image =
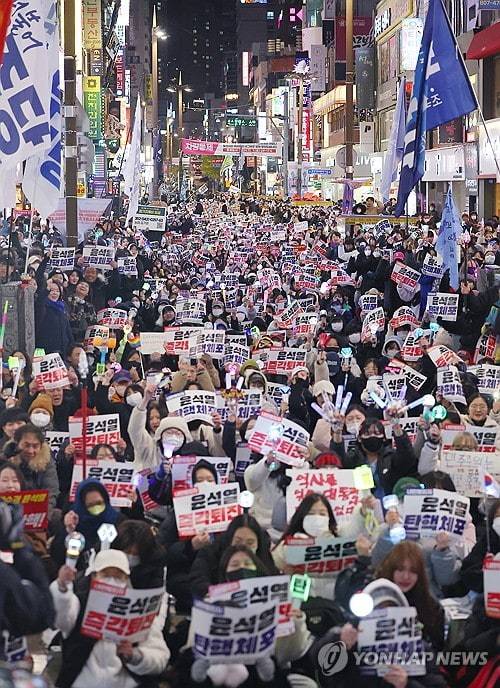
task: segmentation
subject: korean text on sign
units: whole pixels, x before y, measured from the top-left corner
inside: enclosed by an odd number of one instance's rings
[[[133,482],[134,474],[134,470],[131,464],[124,464],[113,461],[105,461],[93,460],[88,459],[86,465],[86,477],[89,479],[95,479],[102,483],[110,498],[111,505],[117,507],[131,507],[131,495],[135,490],[135,486]],[[73,468],[72,481],[70,495],[70,500],[74,501],[78,487],[83,478],[83,463],[80,459],[76,459]]]
[[[87,453],[90,453],[93,447],[99,444],[108,444],[116,449],[121,438],[119,414],[105,414],[103,415],[91,416],[87,417],[86,432]],[[68,425],[70,441],[76,448],[77,452],[83,451],[83,419],[75,417],[70,417]]]
[[[404,525],[408,539],[418,539],[424,537],[435,537],[438,532],[443,531],[447,532],[456,539],[463,537],[469,510],[470,500],[454,492],[449,492],[445,490],[433,489],[429,490],[408,490],[404,498]]]
[[[48,527],[48,490],[27,490],[27,491],[4,493],[0,495],[0,499],[5,502],[21,505],[23,507],[24,523],[24,530],[29,531],[46,530]]]
[[[193,489],[175,491],[173,500],[177,526],[180,538],[192,537],[199,532],[205,531],[209,533],[225,531],[232,520],[242,512],[239,503],[239,483],[230,483],[223,485],[209,484],[197,484]]]
[[[46,354],[41,360],[33,360],[33,373],[35,380],[40,388],[45,389],[52,389],[69,386],[68,371],[59,353]]]
[[[345,521],[352,517],[353,512],[360,500],[359,492],[355,485],[355,475],[352,469],[323,468],[318,470],[296,469],[287,469],[287,475],[291,478],[291,482],[286,489],[286,500],[287,520],[290,520],[302,500],[310,493],[322,493],[330,503],[337,521]]]
[[[323,576],[334,575],[354,562],[357,557],[355,542],[351,539],[345,538],[337,538],[333,536],[315,538],[305,538],[289,537],[285,539],[285,555],[287,564],[293,566],[293,572],[302,574],[306,573],[315,576]]]
[[[276,456],[278,460],[292,466],[302,466],[304,462],[303,451],[307,446],[309,435],[302,427],[285,418],[280,417],[267,412],[262,412],[258,417],[255,425],[248,438],[248,444],[252,450],[264,455],[272,451]]]

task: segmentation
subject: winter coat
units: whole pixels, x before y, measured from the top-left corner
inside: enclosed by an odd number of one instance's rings
[[[249,465],[246,469],[244,475],[245,484],[247,489],[254,494],[254,503],[250,511],[264,530],[268,530],[271,524],[273,508],[276,501],[283,495],[283,491],[276,478],[271,476],[269,472],[265,457],[257,462]]]
[[[53,353],[60,353],[63,359],[74,341],[73,333],[71,329],[68,315],[65,308],[54,305],[48,298],[48,290],[45,289],[37,294],[35,306],[35,337],[36,347],[43,348],[46,354]],[[62,305],[64,302],[56,302]]]
[[[128,433],[134,449],[134,465],[138,471],[147,468],[153,471],[162,463],[163,457],[158,444],[160,442],[162,433],[168,428],[175,427],[181,430],[185,434],[187,444],[193,442],[193,437],[184,419],[179,417],[167,417],[162,419],[153,438],[149,433],[146,428],[147,411],[135,406],[132,411],[128,425]]]
[[[17,466],[21,471],[28,489],[41,490],[48,490],[49,506],[49,511],[55,507],[57,498],[59,494],[59,484],[55,462],[52,457],[49,445],[44,443],[35,458],[27,462],[18,455],[8,460]]]
[[[166,667],[170,654],[162,634],[163,618],[161,614],[156,617],[145,640],[133,646],[143,654],[138,664],[124,664],[117,654],[117,643],[105,640],[95,640],[80,635],[80,629],[88,594],[88,585],[85,591],[77,595],[71,585],[65,593],[59,590],[57,581],[53,581],[50,587],[56,610],[55,626],[63,633],[63,661],[60,675],[56,682],[57,688],[94,688],[99,685],[108,688],[134,688],[141,685],[142,677],[160,674]]]

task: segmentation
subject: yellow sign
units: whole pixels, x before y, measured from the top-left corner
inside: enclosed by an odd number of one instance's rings
[[[153,101],[153,87],[152,74],[147,74],[145,80],[145,99],[148,104],[152,103]]]
[[[77,197],[81,198],[85,198],[86,196],[86,181],[85,174],[79,173],[77,180]]]
[[[94,50],[102,48],[102,33],[101,10],[101,0],[83,0],[83,45],[86,50]]]
[[[297,200],[292,202],[292,206],[315,206],[330,207],[333,205],[332,201],[320,200],[308,201],[310,200]]]

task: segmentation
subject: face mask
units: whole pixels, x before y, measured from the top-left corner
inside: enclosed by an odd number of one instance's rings
[[[105,504],[95,504],[95,505],[88,507],[87,510],[90,514],[94,516],[98,516],[102,514],[105,510],[106,508]]]
[[[30,416],[30,420],[32,424],[36,426],[41,428],[47,426],[50,422],[51,418],[49,414],[42,412],[33,412]]]
[[[491,265],[495,264],[495,256],[492,254],[487,254],[485,257],[485,261],[484,261],[486,265]]]
[[[183,445],[184,441],[183,437],[178,436],[171,434],[173,435],[166,434],[162,439],[162,443],[165,453],[168,449],[175,450],[179,449]]]
[[[335,322],[337,323],[332,323],[331,328],[333,332],[338,332],[342,331],[343,327],[343,323],[341,323]]]
[[[349,435],[356,435],[358,434],[361,423],[357,422],[353,422],[349,423],[346,423],[346,429]]]
[[[370,249],[365,249],[364,253],[365,253],[366,256],[370,256],[372,252]]]
[[[134,407],[138,405],[142,400],[142,396],[140,392],[135,392],[127,396],[126,401],[129,406]]]
[[[140,557],[137,555],[126,554],[129,565],[132,568],[140,564]]]
[[[132,303],[134,306],[134,307],[139,308],[140,306],[140,301],[138,299],[134,299],[133,298]]]
[[[359,343],[361,338],[361,333],[354,333],[348,336],[348,338],[350,343],[355,344]]]
[[[126,586],[126,582],[121,579],[114,577],[106,577],[98,580],[101,580],[99,581],[107,585],[115,587],[122,588]]]
[[[222,309],[216,308],[211,310],[213,311],[212,312],[215,317],[219,317],[221,316],[223,312]]]
[[[309,514],[304,517],[303,522],[303,528],[306,534],[312,537],[318,537],[328,532],[329,530],[329,517],[321,515],[313,515]]]
[[[370,436],[372,437],[362,438],[361,442],[364,448],[368,451],[374,453],[380,451],[383,445],[384,441],[384,437],[380,437]]]
[[[242,579],[248,579],[256,577],[257,573],[255,569],[242,568],[235,570],[226,572],[226,579],[230,582],[238,581]]]
[[[399,352],[399,349],[388,349],[386,352],[386,356],[390,359],[391,359],[396,356]]]
[[[379,258],[381,255],[381,254],[380,250],[375,250],[373,251],[373,255],[375,258]]]

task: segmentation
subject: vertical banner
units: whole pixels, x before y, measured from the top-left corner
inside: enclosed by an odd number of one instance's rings
[[[99,76],[86,76],[83,81],[84,107],[89,119],[89,137],[94,140],[100,140],[102,137],[102,114],[101,91],[101,80]]]
[[[355,53],[355,61],[356,81],[357,85],[356,92],[356,104],[358,108],[374,109],[375,105],[374,93],[375,73],[375,57],[374,46],[369,47],[364,47],[356,48]]]

